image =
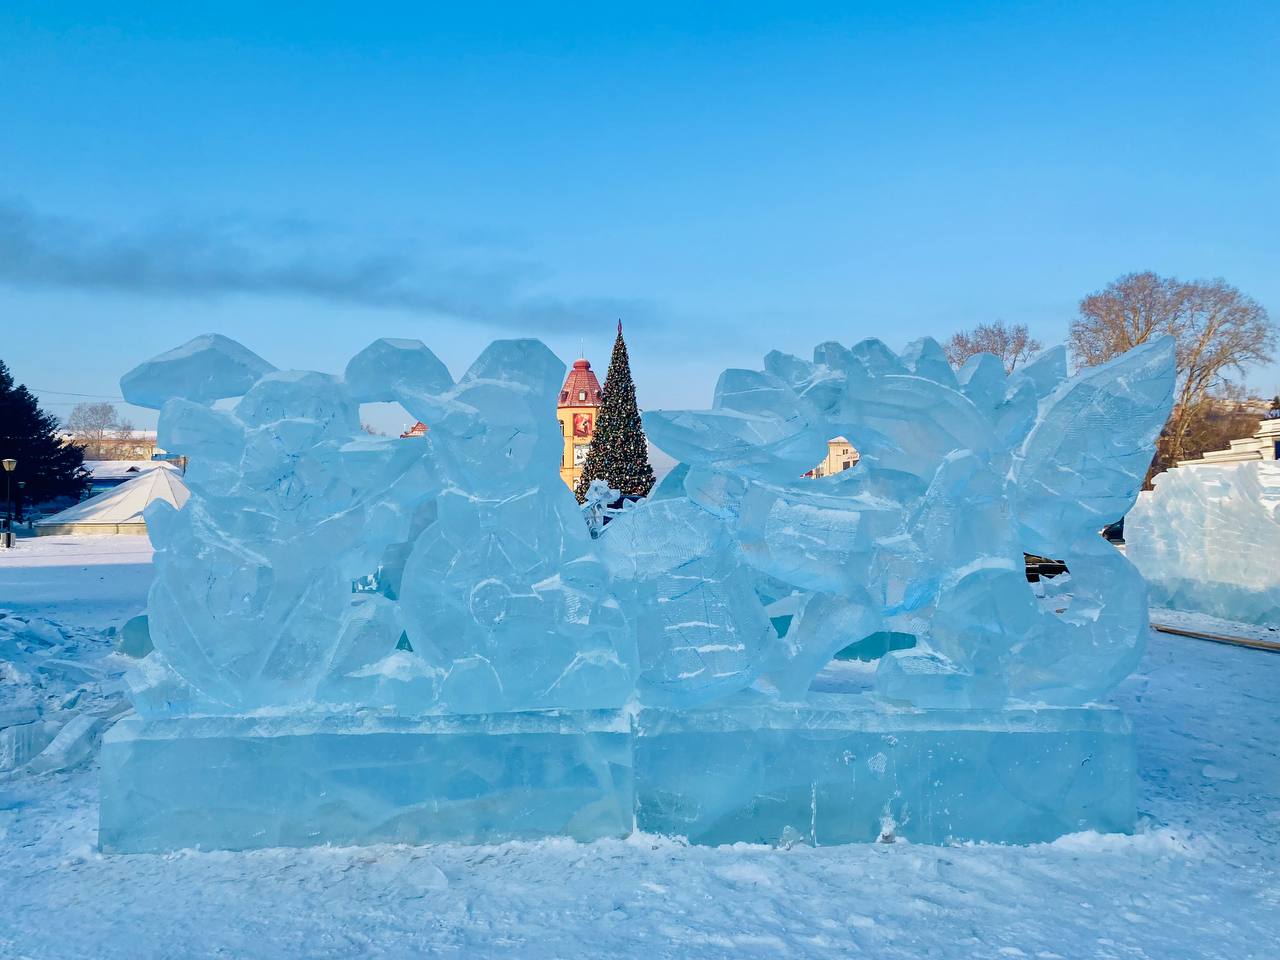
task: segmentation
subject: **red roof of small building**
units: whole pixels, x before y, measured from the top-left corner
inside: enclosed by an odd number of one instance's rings
[[[601,389],[599,382],[588,361],[584,358],[575,361],[565,380],[559,399],[558,407],[583,406],[599,406]],[[585,399],[581,399],[579,395],[585,395]]]

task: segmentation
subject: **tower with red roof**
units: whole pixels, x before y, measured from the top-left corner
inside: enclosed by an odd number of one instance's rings
[[[566,378],[559,396],[557,411],[564,441],[560,471],[561,477],[572,490],[576,485],[594,433],[597,410],[600,404],[601,388],[588,360],[581,358],[575,361]]]

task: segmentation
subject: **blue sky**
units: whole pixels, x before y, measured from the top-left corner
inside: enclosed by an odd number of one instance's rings
[[[0,18],[0,356],[60,414],[81,394],[116,396],[119,375],[137,362],[207,330],[235,336],[279,366],[334,370],[375,336],[420,337],[458,374],[490,338],[539,335],[568,362],[581,347],[602,370],[618,315],[625,321],[642,406],[704,406],[721,368],[754,365],[773,346],[808,356],[815,342],[879,336],[894,346],[994,318],[1027,323],[1046,344],[1062,340],[1078,299],[1125,272],[1148,269],[1185,278],[1223,276],[1280,315],[1280,3],[609,5],[298,5],[222,3],[203,13],[172,4],[5,3]],[[1258,391],[1280,389],[1280,365],[1250,372]]]

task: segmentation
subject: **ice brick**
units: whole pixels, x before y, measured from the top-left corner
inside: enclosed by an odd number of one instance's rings
[[[1045,842],[1075,831],[1131,832],[1136,815],[1134,750],[1130,725],[1122,713],[1108,708],[898,711],[849,704],[847,695],[814,695],[805,704],[764,706],[753,702],[678,712],[645,709],[637,717],[635,747],[637,827],[644,832],[685,837],[699,844],[804,842],[821,845],[899,838],[928,843],[966,840],[1017,843]]]
[[[180,848],[241,850],[260,847],[448,841],[484,843],[560,835],[586,840],[632,832],[632,777],[629,722],[620,712],[600,712],[428,718],[232,717],[150,720],[134,716],[119,722],[103,740],[100,848],[115,853],[158,852]]]

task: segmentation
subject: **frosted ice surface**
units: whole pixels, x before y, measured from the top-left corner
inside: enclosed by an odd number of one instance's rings
[[[966,397],[976,406],[985,412],[991,411],[1003,400],[1006,387],[1006,379],[1002,362],[992,354],[976,354],[967,360],[957,373],[957,383]]]
[[[1153,491],[1143,493],[1125,520],[1126,552],[1148,582],[1154,604],[1202,612],[1227,619],[1272,624],[1280,621],[1280,461],[1247,462],[1179,467],[1155,476]]]
[[[346,368],[344,380],[351,395],[358,402],[391,402],[399,399],[397,391],[436,393],[443,392],[452,386],[452,379],[446,367],[425,344],[416,340],[384,338],[377,340],[350,360]]]
[[[564,440],[553,413],[565,366],[538,340],[497,340],[456,380],[418,340],[377,340],[350,361],[342,378],[311,371],[276,371],[225,337],[204,337],[143,365],[126,377],[133,398],[161,404],[160,443],[190,457],[191,502],[181,511],[159,504],[148,513],[158,569],[148,611],[155,649],[146,703],[197,712],[371,706],[409,713],[611,708],[629,701],[684,708],[745,690],[784,701],[804,699],[814,675],[842,648],[884,635],[914,638],[914,647],[881,659],[879,696],[918,706],[994,707],[1011,700],[1074,705],[1098,696],[1132,667],[1146,623],[1141,577],[1095,534],[1131,504],[1172,396],[1173,344],[1159,340],[1068,380],[1063,350],[1050,350],[1009,378],[994,357],[977,357],[955,372],[936,342],[921,339],[898,355],[879,341],[818,345],[811,361],[773,352],[760,370],[725,370],[708,410],[646,413],[649,436],[682,462],[648,502],[606,512],[602,484],[584,513],[558,475]],[[368,436],[360,430],[359,403],[396,399],[431,429],[414,443]],[[1071,595],[1046,606],[1021,576],[1023,550],[1068,561]],[[863,457],[857,468],[820,479],[803,477],[836,434],[849,437]],[[207,401],[237,396],[233,409],[211,409]]]
[[[563,835],[586,841],[629,834],[633,824],[630,731],[612,710],[604,714],[424,717],[410,722],[386,715],[317,717],[267,716],[190,718],[177,723],[128,717],[109,732],[104,752],[100,845],[108,852],[160,852],[193,846],[205,849],[448,841],[480,844]]]
[[[645,702],[678,707],[689,706],[745,687],[756,677],[771,646],[776,642],[774,631],[753,588],[754,578],[728,528],[720,519],[684,498],[649,502],[612,519],[600,541],[605,562],[615,580],[633,583],[639,662],[639,694]]]
[[[765,358],[765,372],[726,371],[709,411],[647,412],[645,426],[655,443],[688,465],[682,482],[690,502],[725,523],[750,568],[797,591],[793,614],[762,664],[759,684],[784,698],[802,697],[814,673],[839,649],[885,630],[915,636],[915,649],[881,659],[880,695],[918,706],[989,707],[1011,700],[1075,705],[1099,696],[1132,669],[1145,633],[1145,598],[1140,577],[1096,532],[1124,514],[1135,497],[1173,396],[1173,341],[1163,338],[1069,380],[1062,348],[1047,351],[1010,378],[994,357],[974,359],[956,376],[933,341],[919,341],[897,356],[880,341],[818,345],[812,362],[776,352]],[[1074,592],[1051,610],[1039,603],[1022,575],[1024,551],[1067,560]],[[863,457],[855,469],[814,480],[799,476],[825,454],[827,437],[848,436]]]
[[[157,574],[148,605],[157,656],[140,697],[154,710],[221,712],[327,704],[331,708],[387,707],[407,713],[619,706],[634,687],[635,641],[628,612],[615,595],[575,499],[559,478],[560,432],[552,412],[564,365],[536,340],[494,342],[456,384],[426,347],[413,341],[377,341],[353,358],[343,379],[317,372],[263,370],[251,378],[223,379],[216,395],[240,394],[233,410],[211,409],[161,377],[172,353],[142,367],[153,390],[171,389],[160,415],[161,442],[191,456],[189,509],[149,512]],[[420,443],[372,437],[360,430],[359,402],[397,398],[432,427]],[[238,346],[184,352],[190,380],[216,380]]]
[[[1019,522],[1028,552],[1056,556],[1066,541],[1095,533],[1102,527],[1121,518],[1132,505],[1151,460],[1151,445],[1163,419],[1153,424],[1153,415],[1162,412],[1170,393],[1169,370],[1173,361],[1173,342],[1166,338],[1137,348],[1105,365],[1088,369],[1045,394],[1037,421],[1018,454],[1016,465]],[[1028,368],[1030,378],[1037,364]]]
[[[915,842],[938,843],[961,840],[1026,843],[1087,829],[1109,832],[1131,829],[1135,809],[1134,764],[1128,721],[1116,710],[1007,709],[966,711],[961,722],[950,712],[880,711],[846,697],[814,695],[804,704],[713,705],[696,711],[642,710],[637,719],[634,755],[637,827],[647,833],[679,835],[706,844],[804,842],[818,845],[874,841],[888,832]]]
[[[611,488],[606,480],[598,478],[591,481],[585,493],[583,511],[591,536],[596,539],[602,534],[605,526],[614,512],[610,505],[618,501],[621,496],[621,491],[615,488]]]
[[[811,841],[873,839],[887,811],[922,839],[1046,840],[1082,825],[1124,829],[1134,818],[1127,726],[1093,708],[1049,711],[1096,701],[1134,666],[1146,631],[1146,586],[1128,560],[1096,534],[1131,506],[1173,396],[1173,347],[1166,338],[1068,380],[1063,351],[1048,351],[1010,378],[993,356],[952,370],[937,342],[920,340],[898,355],[879,341],[819,344],[810,360],[771,352],[760,370],[725,370],[708,410],[646,413],[649,437],[681,462],[647,501],[613,510],[614,489],[595,482],[584,510],[559,476],[564,439],[554,413],[565,365],[537,340],[495,341],[458,380],[418,341],[378,340],[352,358],[343,375],[273,369],[233,342],[204,337],[129,373],[126,397],[160,407],[160,444],[191,459],[188,503],[147,509],[156,573],[146,616],[154,649],[129,676],[138,716],[105,742],[102,841],[109,850],[156,850],[175,846],[612,835],[630,831],[633,801],[642,827],[718,842],[809,834]],[[845,648],[881,653],[874,688],[817,703],[813,679]],[[413,441],[369,436],[360,429],[359,404],[392,399],[431,428]],[[821,478],[805,477],[835,436],[846,436],[862,454],[856,468]],[[1034,593],[1024,576],[1023,550],[1066,560],[1071,575]],[[873,778],[849,795],[850,762]]]
[[[122,394],[127,401],[138,406],[159,409],[168,399],[181,398],[199,402],[208,402],[242,395],[262,376],[274,369],[270,364],[240,344],[220,334],[207,334],[198,337],[139,366],[123,376],[121,382]]]

